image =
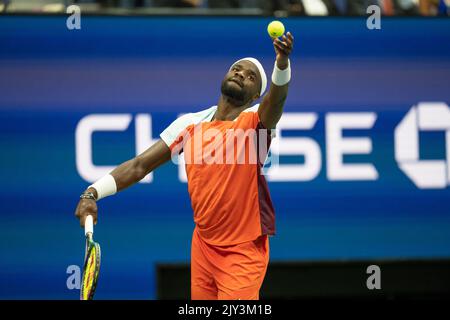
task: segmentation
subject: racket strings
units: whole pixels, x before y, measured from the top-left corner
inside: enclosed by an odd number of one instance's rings
[[[82,291],[82,299],[87,300],[91,299],[93,294],[93,290],[95,290],[95,285],[96,279],[98,275],[99,263],[100,263],[99,258],[99,254],[100,254],[98,245],[94,245],[88,250],[87,259],[84,270],[83,274]]]

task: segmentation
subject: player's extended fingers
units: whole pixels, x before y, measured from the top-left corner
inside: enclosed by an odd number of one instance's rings
[[[286,37],[285,41],[282,42],[284,43],[286,48],[289,50],[292,48],[292,45],[287,39]]]
[[[277,43],[278,47],[282,49],[285,54],[289,54],[292,48],[286,43],[282,41],[279,40]]]
[[[279,39],[277,39],[277,42],[282,45],[286,47],[288,46],[287,42],[283,41]]]
[[[278,42],[274,42],[275,49],[279,51],[279,52],[284,54],[287,55],[289,54],[288,50],[279,43]]]
[[[284,47],[283,42],[283,41],[278,38],[274,40],[274,44],[276,44],[282,47]]]
[[[283,45],[289,50],[292,50],[293,46],[293,42],[292,41],[288,36],[284,35],[283,35],[282,39],[285,41],[282,41]]]
[[[279,48],[284,51],[284,50],[288,49],[287,48],[283,43],[282,41],[278,40],[274,42],[274,45],[278,48]]]
[[[289,39],[293,42],[294,41],[294,37],[290,32],[286,32],[288,33],[286,34],[288,38]]]
[[[288,36],[286,38],[285,42],[291,47],[293,47],[293,41],[294,43],[292,36],[289,37],[290,34],[288,34]]]
[[[284,41],[279,41],[279,43],[285,50],[290,51],[292,49],[292,45]]]

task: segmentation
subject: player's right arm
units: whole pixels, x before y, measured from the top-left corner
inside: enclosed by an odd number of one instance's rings
[[[134,158],[123,163],[113,170],[110,174],[114,177],[117,187],[117,191],[120,191],[143,179],[148,174],[166,162],[171,159],[171,151],[164,141],[158,140],[157,142],[141,154]]]
[[[108,189],[115,189],[113,193],[120,191],[138,182],[151,172],[166,162],[171,159],[171,150],[164,141],[159,140],[140,155],[123,163],[117,167],[108,175],[101,179],[92,186],[94,187],[90,187],[83,193],[88,195],[91,193],[95,199],[86,198],[80,199],[76,209],[75,215],[80,220],[80,224],[83,228],[85,219],[88,215],[92,215],[96,224],[97,220],[97,206],[96,202],[99,198],[99,193],[95,186],[97,185],[103,189],[107,189],[99,191],[109,193]]]

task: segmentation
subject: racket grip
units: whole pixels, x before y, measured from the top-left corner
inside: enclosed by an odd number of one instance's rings
[[[92,215],[88,215],[85,220],[85,235],[87,235],[89,233],[93,234],[93,219]]]

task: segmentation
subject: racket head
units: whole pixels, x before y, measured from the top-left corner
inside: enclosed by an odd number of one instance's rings
[[[80,296],[80,300],[91,300],[93,299],[98,280],[99,273],[101,261],[101,254],[100,245],[92,240],[88,238],[86,246],[86,254],[83,269]]]

